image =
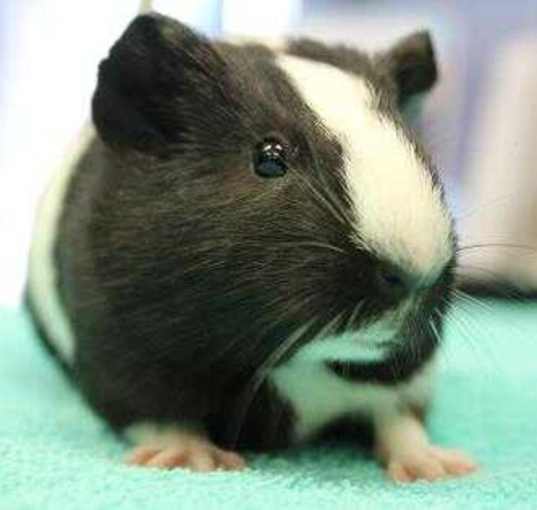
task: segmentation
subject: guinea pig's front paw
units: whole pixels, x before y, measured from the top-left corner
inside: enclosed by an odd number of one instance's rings
[[[456,450],[451,450],[431,445],[427,445],[416,449],[398,452],[394,452],[385,460],[387,473],[390,478],[397,482],[406,483],[422,480],[433,481],[453,476],[464,476],[471,473],[476,470],[477,466],[475,462],[467,455]]]
[[[386,467],[388,476],[397,482],[406,483],[421,480],[434,481],[452,476],[464,476],[476,470],[477,466],[475,462],[464,453],[454,450],[445,449],[431,444],[422,422],[415,416],[411,414],[400,414],[377,421],[376,453],[379,459]]]
[[[226,470],[242,470],[246,465],[244,459],[239,455],[233,452],[220,449],[206,441],[190,439],[182,443],[161,445],[149,444],[139,446],[134,449],[126,460],[128,464],[163,469],[184,468],[199,472],[208,472],[221,469]]]

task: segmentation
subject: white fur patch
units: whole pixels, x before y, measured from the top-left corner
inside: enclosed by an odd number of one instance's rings
[[[365,80],[345,72],[333,66],[287,55],[277,56],[278,64],[289,76],[306,103],[319,117],[325,126],[340,142],[344,148],[345,170],[349,192],[354,205],[359,223],[356,227],[368,249],[427,280],[435,278],[452,256],[450,237],[451,226],[449,216],[441,200],[439,191],[435,189],[429,172],[420,161],[411,144],[389,118],[382,116],[375,108],[375,96]]]
[[[54,249],[58,224],[70,178],[77,161],[87,147],[94,135],[93,127],[87,126],[82,132],[74,147],[70,150],[62,166],[53,176],[49,187],[44,194],[38,207],[35,222],[30,255],[28,288],[32,304],[52,344],[64,361],[69,363],[73,361],[75,347],[73,334],[67,317],[62,307],[57,288],[57,272],[54,260]]]
[[[359,412],[373,419],[378,425],[400,413],[400,406],[402,402],[417,404],[425,403],[431,390],[433,362],[429,363],[407,383],[394,386],[355,383],[344,380],[335,374],[322,363],[304,361],[299,358],[294,358],[272,372],[271,379],[281,394],[291,402],[297,417],[295,436],[298,441],[305,441],[327,424],[340,417]]]
[[[337,337],[330,337],[316,341],[302,348],[297,352],[296,357],[302,361],[307,362],[338,361],[354,361],[367,362],[378,361],[384,358],[385,350],[377,344],[378,339],[359,337],[350,333],[347,333]]]
[[[340,361],[368,362],[382,360],[385,356],[386,350],[393,346],[393,344],[408,341],[398,336],[401,326],[413,305],[412,299],[406,299],[394,310],[389,310],[370,324],[363,326],[358,331],[348,331],[342,334],[333,336],[322,336],[303,347],[294,355],[297,360],[309,362]]]
[[[401,311],[407,308],[403,305],[397,313],[391,312],[386,314],[375,322],[356,331],[351,331],[335,336],[329,336],[317,339],[300,349],[295,356],[296,360],[308,362],[339,361],[356,361],[361,362],[378,361],[384,358],[385,352],[388,347],[386,343],[400,342],[402,340],[396,337],[400,324],[398,320]]]

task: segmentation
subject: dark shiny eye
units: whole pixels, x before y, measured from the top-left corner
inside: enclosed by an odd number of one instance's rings
[[[285,150],[283,144],[276,139],[270,139],[265,140],[258,145],[255,150],[253,162],[255,172],[260,176],[266,178],[282,177],[287,171],[288,167],[285,158]]]

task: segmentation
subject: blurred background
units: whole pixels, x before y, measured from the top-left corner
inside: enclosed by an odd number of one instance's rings
[[[537,129],[537,0],[361,0],[272,0],[268,2],[241,0],[154,0],[153,8],[193,25],[210,36],[241,35],[275,39],[285,35],[308,36],[355,45],[368,50],[382,49],[414,29],[429,28],[434,39],[441,73],[440,83],[424,101],[423,112],[417,124],[443,175],[463,246],[481,246],[463,250],[462,265],[473,282],[500,278],[522,290],[537,289]],[[98,0],[75,2],[68,0],[0,0],[0,305],[16,305],[22,292],[34,207],[51,173],[59,165],[66,150],[89,115],[89,106],[98,64],[139,7],[139,0]]]

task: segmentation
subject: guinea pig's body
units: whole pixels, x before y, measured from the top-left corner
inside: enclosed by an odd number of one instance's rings
[[[31,255],[28,303],[44,336],[90,403],[113,426],[138,443],[134,463],[202,469],[242,467],[242,458],[225,450],[269,450],[308,441],[340,422],[371,425],[376,451],[394,479],[404,481],[469,472],[474,466],[465,456],[430,446],[420,421],[430,396],[432,372],[455,266],[455,236],[433,165],[402,121],[400,110],[411,97],[431,87],[437,75],[427,34],[415,34],[385,54],[369,57],[355,50],[296,40],[276,51],[260,45],[213,44],[175,21],[155,14],[137,17],[101,65],[93,106],[94,128],[89,128],[79,149],[56,178],[42,205]]]

